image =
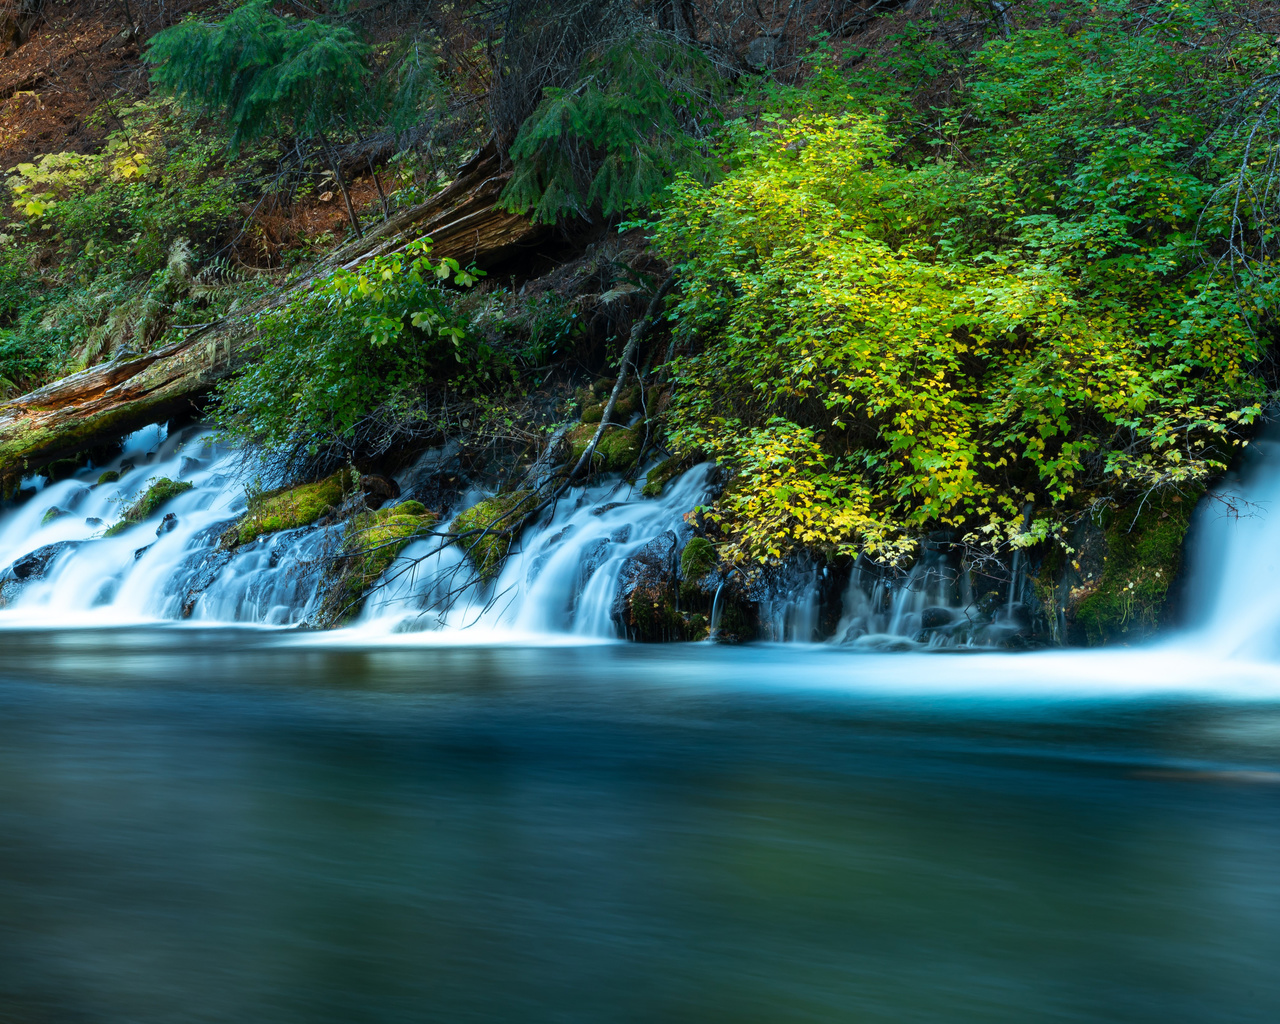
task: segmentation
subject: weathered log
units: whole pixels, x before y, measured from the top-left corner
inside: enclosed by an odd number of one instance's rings
[[[253,311],[216,322],[178,342],[137,358],[94,366],[25,395],[0,403],[0,490],[7,495],[22,473],[123,435],[142,426],[190,410],[242,361],[245,342],[252,338],[252,314],[281,303],[334,266],[354,267],[380,254],[389,253],[424,235],[432,238],[435,258],[452,257],[464,265],[492,266],[535,242],[542,230],[528,219],[497,210],[494,205],[510,174],[501,170],[496,154],[486,150],[462,169],[457,180],[427,201],[402,212],[327,258],[306,278]]]

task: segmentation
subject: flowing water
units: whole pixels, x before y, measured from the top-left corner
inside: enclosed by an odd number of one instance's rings
[[[1200,511],[1193,538],[1190,626],[1145,649],[1033,653],[920,653],[911,638],[925,620],[964,609],[967,595],[940,551],[900,584],[855,572],[831,644],[618,645],[614,603],[627,560],[639,550],[677,551],[707,478],[695,472],[654,502],[613,481],[571,494],[532,528],[489,588],[442,600],[457,554],[415,544],[353,628],[329,633],[263,628],[306,621],[333,529],[283,532],[229,555],[216,538],[244,505],[243,471],[197,432],[171,439],[154,430],[134,436],[116,463],[49,486],[0,518],[0,566],[49,552],[0,615],[0,1021],[135,1024],[191,1022],[769,1022],[1273,1022],[1280,1011],[1280,523],[1267,514],[1280,489],[1280,454],[1261,443],[1255,465]],[[765,596],[761,612],[778,639],[809,641],[817,634],[821,570],[800,566]],[[178,518],[158,534],[155,518],[111,539],[92,539],[152,477],[164,475],[196,485],[165,508]],[[91,487],[101,470],[128,464],[119,483]],[[988,636],[1017,618],[1016,589]],[[912,652],[876,653],[892,639]]]

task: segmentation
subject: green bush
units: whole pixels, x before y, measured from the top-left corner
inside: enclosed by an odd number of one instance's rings
[[[684,290],[671,318],[690,352],[671,367],[676,390],[670,416],[672,444],[716,458],[738,474],[707,517],[729,540],[729,557],[776,560],[797,544],[850,555],[864,551],[890,559],[911,557],[923,532],[944,526],[976,549],[1029,545],[1058,534],[1066,512],[1102,493],[1194,488],[1223,469],[1268,398],[1264,383],[1250,372],[1264,353],[1239,294],[1202,261],[1195,234],[1202,205],[1241,155],[1240,142],[1224,136],[1207,148],[1210,127],[1250,77],[1229,52],[1211,60],[1183,43],[1205,28],[1206,8],[1181,7],[1159,23],[1117,23],[1105,10],[1071,33],[1064,27],[1022,32],[984,47],[969,73],[970,86],[936,149],[915,152],[878,112],[766,117],[758,130],[735,127],[732,170],[714,186],[682,179],[653,232],[660,250],[677,266]]]
[[[358,422],[378,408],[409,417],[422,386],[431,380],[453,381],[461,388],[479,389],[502,374],[497,353],[483,341],[473,337],[452,307],[453,299],[441,286],[451,280],[466,287],[477,277],[450,258],[434,264],[429,260],[430,240],[421,240],[394,254],[380,257],[356,271],[337,270],[283,307],[259,315],[252,361],[220,391],[219,419],[233,437],[277,448],[304,439],[316,445],[349,440]]]

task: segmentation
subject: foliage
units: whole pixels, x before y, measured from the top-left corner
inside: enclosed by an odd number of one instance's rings
[[[455,260],[430,261],[430,239],[422,239],[396,253],[378,257],[358,270],[337,269],[288,303],[258,315],[252,362],[220,391],[219,417],[232,436],[278,449],[302,437],[316,445],[349,440],[358,422],[378,408],[390,408],[407,415],[425,382],[451,380],[462,390],[476,390],[492,383],[503,373],[493,349],[471,335],[443,286],[451,282],[464,287],[474,283],[480,271],[461,268]]]
[[[1217,112],[1248,77],[1231,58],[1209,65],[1181,40],[1202,27],[1184,6],[1162,22],[1118,25],[1101,14],[1078,32],[1046,27],[987,44],[971,69],[972,85],[932,151],[903,159],[903,144],[878,113],[855,112],[766,117],[758,130],[736,125],[730,173],[714,186],[683,178],[653,234],[685,284],[672,317],[692,351],[673,365],[672,443],[718,458],[738,476],[708,514],[737,558],[778,559],[794,545],[894,559],[908,557],[924,530],[947,527],[977,548],[1030,545],[1051,535],[1065,510],[1091,492],[1194,487],[1223,469],[1245,426],[1259,416],[1268,394],[1250,370],[1264,354],[1235,290],[1202,264],[1195,235],[1197,214],[1234,156],[1200,146]]]
[[[17,166],[4,183],[12,218],[0,247],[0,388],[26,388],[126,347],[140,352],[161,343],[173,322],[226,308],[237,285],[225,262],[211,256],[235,216],[241,187],[221,161],[225,138],[193,122],[169,101],[145,101],[112,111],[117,125],[98,154],[56,153]]]
[[[156,34],[150,42],[145,58],[156,67],[151,80],[186,102],[207,111],[225,113],[231,128],[230,142],[233,149],[289,121],[297,135],[321,136],[337,119],[356,110],[367,94],[369,48],[350,28],[316,19],[302,19],[274,14],[269,0],[250,0],[215,24],[190,19]]]
[[[502,199],[510,211],[531,214],[538,222],[553,223],[567,215],[586,215],[597,205],[606,217],[646,207],[680,170],[704,176],[710,169],[702,139],[720,119],[716,102],[722,90],[713,67],[696,50],[661,36],[638,34],[593,52],[583,63],[578,81],[570,88],[548,88],[540,107],[523,125],[509,153],[515,167]]]

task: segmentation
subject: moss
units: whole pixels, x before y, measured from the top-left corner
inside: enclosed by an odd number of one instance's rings
[[[56,506],[53,506],[46,510],[41,519],[40,525],[44,526],[58,519],[69,515],[70,513]]]
[[[351,483],[350,472],[344,470],[318,482],[295,487],[278,489],[254,497],[250,500],[248,511],[224,537],[223,544],[228,547],[247,543],[263,535],[287,529],[293,529],[313,523],[327,511],[340,505]]]
[[[482,576],[486,578],[496,575],[511,546],[514,526],[537,505],[537,496],[534,492],[522,490],[499,495],[482,501],[459,514],[453,522],[452,533],[459,534],[482,530],[492,526],[492,530],[486,534],[473,533],[459,541]]]
[[[326,601],[327,610],[322,616],[327,626],[350,619],[357,613],[362,596],[377,581],[406,547],[415,539],[429,534],[438,522],[438,516],[416,501],[406,502],[356,516],[348,524],[343,541],[343,558],[336,563],[339,568]]]
[[[682,578],[686,580],[700,579],[715,568],[718,560],[714,546],[709,540],[703,537],[694,537],[685,545],[680,557],[680,570]]]
[[[106,531],[104,536],[111,537],[123,532],[132,526],[150,517],[169,501],[181,494],[191,490],[194,485],[188,481],[176,481],[163,477],[155,480],[125,511],[120,521],[115,524]]]
[[[117,482],[120,480],[120,474],[113,470],[107,470],[100,474],[95,485],[99,486]]]
[[[634,465],[639,456],[644,437],[643,427],[639,425],[633,429],[607,428],[598,445],[592,460],[595,471],[622,471]],[[576,463],[587,449],[596,430],[595,425],[583,423],[567,432],[566,437],[571,447],[570,463]]]
[[[633,386],[620,394],[611,417],[611,422],[624,423],[640,409],[640,390],[638,386]],[[598,424],[602,418],[604,408],[607,403],[608,397],[607,392],[603,401],[588,406],[584,408],[580,418],[583,423]]]
[[[1107,550],[1103,570],[1095,586],[1077,602],[1072,617],[1077,638],[1090,645],[1141,640],[1159,628],[1171,584],[1181,569],[1183,541],[1199,494],[1185,496],[1171,495],[1158,502],[1148,502],[1135,520],[1133,509],[1108,510],[1103,523]]]
[[[684,458],[680,456],[674,456],[663,461],[648,472],[642,492],[646,497],[656,497],[661,494],[666,484],[679,475],[683,470]]]

